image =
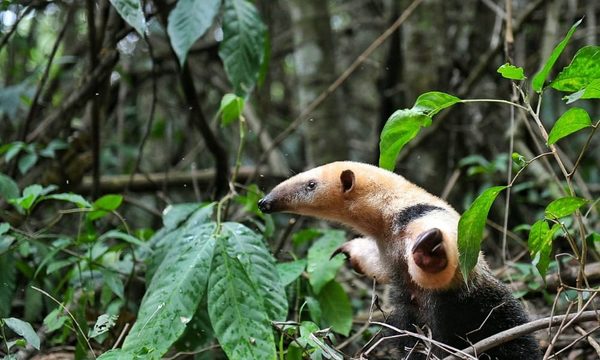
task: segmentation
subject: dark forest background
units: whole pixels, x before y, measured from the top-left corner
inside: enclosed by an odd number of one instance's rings
[[[118,274],[125,289],[119,306],[99,295],[104,286],[76,275],[100,235],[115,228],[144,243],[163,226],[163,210],[184,203],[204,203],[232,198],[218,215],[259,232],[278,263],[304,257],[313,237],[305,230],[327,226],[314,220],[280,215],[266,218],[256,212],[254,202],[274,185],[293,174],[335,160],[352,160],[378,164],[379,136],[387,119],[397,109],[410,108],[420,94],[436,89],[462,98],[511,100],[513,85],[495,71],[507,61],[522,67],[531,78],[576,20],[584,18],[555,67],[565,67],[580,47],[600,44],[600,3],[593,0],[512,0],[511,14],[514,42],[506,47],[507,4],[499,0],[425,0],[417,4],[404,0],[259,0],[252,2],[268,34],[256,86],[241,91],[231,82],[220,52],[227,25],[222,8],[181,62],[166,29],[177,0],[140,1],[147,27],[144,39],[108,0],[4,1],[0,3],[0,221],[11,229],[0,227],[0,317],[27,320],[42,339],[42,359],[87,358],[85,343],[68,316],[58,328],[48,331],[48,316],[58,305],[31,285],[44,290],[73,312],[80,322],[91,329],[101,313],[119,314],[119,320],[92,346],[98,355],[111,348],[128,323],[132,324],[148,283],[147,262],[132,260],[133,270]],[[487,186],[506,184],[510,145],[528,160],[543,152],[527,131],[526,114],[502,103],[457,104],[440,115],[401,151],[395,171],[429,191],[446,199],[462,213]],[[531,164],[512,190],[506,228],[509,237],[503,250],[505,195],[500,196],[490,212],[483,249],[497,276],[508,281],[534,319],[566,310],[572,300],[556,274],[558,265],[554,258],[545,282],[533,268],[527,247],[528,226],[543,216],[545,205],[560,195],[556,166],[542,161]],[[332,336],[325,341],[349,355],[359,354],[372,328],[365,327],[371,296],[371,282],[342,267],[336,279],[350,299],[354,320],[350,334]],[[597,200],[600,193],[600,143],[595,136],[572,179],[581,197],[591,201],[587,228],[598,232]],[[34,183],[57,194],[78,194],[90,204],[106,194],[118,194],[123,202],[92,206],[89,211],[118,211],[118,215],[88,219],[86,213],[68,212],[72,204],[85,207],[70,197],[71,204],[48,201],[30,208],[10,200],[28,196],[21,191]],[[173,347],[168,354],[180,358],[225,357],[214,337]],[[240,153],[240,126],[222,124],[221,99],[230,92],[245,98],[243,107],[244,145]],[[558,92],[546,92],[539,112],[548,129],[568,108]],[[592,334],[556,357],[568,359],[599,358],[598,334]],[[328,320],[302,314],[301,305],[312,296],[299,284],[296,292],[288,290],[289,319],[310,318],[325,329]],[[600,258],[594,246],[600,245],[600,236],[592,239],[587,269],[588,291],[582,300],[591,298],[600,279]],[[590,133],[581,132],[560,143],[565,163],[573,166]],[[544,334],[538,336],[543,346],[553,340],[557,351],[598,327],[593,322],[553,339]],[[600,113],[597,99],[581,103],[596,122]],[[381,37],[410,6],[416,6],[397,29]],[[576,277],[576,265],[564,260],[564,279]],[[572,250],[560,236],[554,243],[554,254]],[[39,353],[30,347],[19,347],[18,357],[29,358]],[[128,238],[114,237],[110,246],[121,243],[143,246]],[[15,333],[0,333],[5,341],[16,338]],[[48,194],[36,191],[35,204]],[[294,334],[281,341],[287,348]],[[376,50],[360,57],[372,45]],[[298,355],[316,357],[315,351]],[[514,115],[514,132],[509,131]]]

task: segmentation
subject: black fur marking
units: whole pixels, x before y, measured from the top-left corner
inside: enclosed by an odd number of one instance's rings
[[[432,211],[439,210],[445,210],[437,206],[426,204],[421,203],[402,209],[400,212],[396,214],[395,224],[400,229],[404,229],[410,222],[423,216]]]
[[[519,301],[514,298],[507,287],[490,274],[488,269],[470,281],[469,289],[464,286],[454,289],[442,291],[432,291],[415,288],[402,272],[396,275],[392,283],[393,294],[391,298],[395,308],[387,322],[400,329],[415,331],[415,326],[429,328],[434,339],[459,349],[466,348],[470,345],[499,332],[527,322],[528,318]],[[526,335],[477,355],[482,359],[503,360],[539,360],[542,356],[535,338],[531,335]],[[401,337],[394,345],[400,353],[399,358],[405,358],[408,352],[405,348],[412,348],[419,341],[412,337]],[[434,345],[432,354],[442,358],[448,354]],[[425,360],[428,356],[412,353],[410,360]],[[384,335],[395,335],[391,332]],[[480,327],[479,331],[473,331]],[[489,319],[485,320],[490,313]]]

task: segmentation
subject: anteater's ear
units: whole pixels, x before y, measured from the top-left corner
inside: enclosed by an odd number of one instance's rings
[[[355,182],[355,177],[354,172],[348,169],[341,172],[340,179],[342,184],[343,192],[348,192],[352,190],[354,186]]]
[[[432,228],[418,235],[412,249],[413,259],[417,266],[427,273],[438,273],[445,269],[448,263],[448,260],[445,247],[444,249],[442,232],[437,228]]]

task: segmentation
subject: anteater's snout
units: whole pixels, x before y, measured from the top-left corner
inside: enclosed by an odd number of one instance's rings
[[[268,213],[272,211],[272,202],[268,197],[264,197],[258,201],[258,206],[260,210],[264,213]]]

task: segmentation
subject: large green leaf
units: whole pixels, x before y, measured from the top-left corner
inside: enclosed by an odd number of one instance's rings
[[[556,219],[568,216],[575,212],[575,211],[588,202],[587,200],[581,198],[575,197],[565,197],[555,200],[548,204],[545,210],[545,216],[550,219]]]
[[[430,126],[432,121],[431,117],[425,115],[421,112],[413,109],[405,109],[394,112],[387,121],[382,131],[380,138],[380,149],[379,166],[390,171],[394,170],[397,157],[404,146],[418,134],[421,128]]]
[[[224,223],[222,229],[222,234],[227,243],[228,256],[237,258],[256,289],[259,295],[264,301],[264,306],[271,321],[284,321],[287,317],[287,312],[288,304],[284,288],[279,277],[275,264],[275,260],[266,247],[260,236],[241,224],[237,223]]]
[[[244,359],[276,359],[275,343],[269,317],[260,294],[239,258],[230,256],[227,244],[227,235],[222,235],[217,241],[209,280],[208,305],[210,319],[217,338],[223,350],[231,360]]]
[[[539,220],[533,224],[530,230],[528,240],[528,246],[533,263],[537,268],[543,278],[545,277],[550,261],[550,256],[552,249],[552,240],[554,233],[561,227],[556,223],[551,230],[548,224],[545,220]]]
[[[352,310],[349,298],[345,291],[339,283],[334,280],[332,280],[324,286],[322,290],[317,296],[322,313],[322,318],[326,326],[330,326],[335,331],[345,336],[348,336],[352,326]]]
[[[563,69],[550,85],[557,90],[571,92],[579,91],[587,86],[594,80],[600,79],[600,46],[587,46],[582,48],[577,52],[569,65]]]
[[[179,60],[180,64],[184,63],[189,50],[196,40],[200,38],[209,28],[218,12],[221,5],[221,0],[178,0],[174,9],[169,13],[167,32],[168,32],[171,44]]]
[[[571,134],[580,130],[592,126],[590,115],[582,108],[571,108],[564,113],[556,122],[552,128],[548,136],[548,144],[551,145],[555,143],[559,140]]]
[[[534,77],[532,81],[532,86],[535,91],[540,93],[548,76],[559,56],[560,56],[577,27],[582,21],[582,19],[574,24],[570,29],[565,37],[553,50],[550,56],[547,60],[543,67]]]
[[[136,30],[141,37],[144,37],[147,27],[142,9],[141,2],[140,0],[109,0],[123,19],[131,26]]]
[[[5,318],[1,320],[3,320],[4,324],[12,330],[17,334],[25,339],[29,345],[33,346],[35,349],[40,350],[40,338],[29,323],[16,318]]]
[[[478,197],[464,213],[461,217],[458,226],[458,236],[459,264],[464,280],[467,281],[470,273],[477,263],[484,229],[488,214],[492,204],[500,192],[506,188],[506,186],[496,186],[487,189]]]
[[[228,77],[237,95],[244,97],[253,89],[259,76],[261,65],[264,61],[264,45],[266,33],[266,28],[259,16],[257,9],[251,2],[244,0],[224,0],[223,27],[223,40],[220,45],[219,55],[223,62]]]
[[[309,281],[315,293],[318,294],[327,283],[334,279],[339,268],[344,265],[344,260],[343,256],[337,256],[331,259],[329,258],[335,250],[345,242],[345,232],[337,230],[325,230],[323,234],[310,248],[307,255],[307,272],[309,275]]]
[[[216,239],[212,235],[215,225],[211,223],[198,226],[192,231],[177,239],[157,270],[142,300],[137,319],[130,332],[124,341],[123,350],[134,353],[144,348],[153,350],[152,357],[159,358],[165,353],[184,331],[187,323],[191,320],[207,288],[207,283]]]

